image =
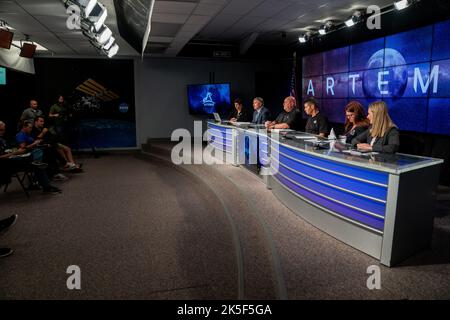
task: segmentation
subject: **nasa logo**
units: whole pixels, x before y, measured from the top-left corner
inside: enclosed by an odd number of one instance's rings
[[[127,113],[129,109],[129,107],[127,103],[121,103],[119,106],[119,111],[122,113]]]

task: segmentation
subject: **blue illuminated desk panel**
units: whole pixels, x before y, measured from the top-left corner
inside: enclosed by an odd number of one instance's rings
[[[334,151],[319,149],[302,141],[286,139],[274,139],[265,132],[220,125],[209,125],[212,130],[222,130],[220,143],[214,142],[214,146],[228,152],[230,147],[235,147],[236,161],[241,164],[240,156],[243,146],[242,137],[258,136],[258,153],[260,163],[269,165],[271,173],[266,180],[267,185],[280,200],[295,213],[312,224],[336,238],[380,260],[383,265],[391,266],[405,259],[429,245],[433,226],[432,208],[434,203],[439,174],[439,166],[443,160],[399,154],[395,155],[371,154],[367,155],[355,155]],[[230,144],[229,138],[237,140]]]

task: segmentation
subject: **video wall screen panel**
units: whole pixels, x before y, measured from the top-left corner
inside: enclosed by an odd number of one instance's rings
[[[367,111],[368,104],[377,100],[383,100],[388,103],[391,116],[401,130],[450,135],[450,42],[447,37],[450,32],[450,20],[432,25],[320,53],[304,57],[302,63],[302,98],[314,97],[320,101],[323,112],[331,122],[340,123],[345,122],[344,109],[346,103],[352,100],[360,101]]]

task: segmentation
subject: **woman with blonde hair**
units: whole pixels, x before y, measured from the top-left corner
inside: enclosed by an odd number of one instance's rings
[[[352,140],[352,145],[357,146],[357,149],[365,152],[370,151],[382,153],[394,153],[398,151],[400,143],[399,140],[399,131],[397,127],[391,119],[388,113],[388,108],[385,102],[381,101],[370,103],[368,110],[368,116],[371,126],[365,131]]]

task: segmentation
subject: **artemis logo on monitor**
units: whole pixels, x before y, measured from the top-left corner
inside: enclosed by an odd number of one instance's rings
[[[216,112],[223,116],[230,112],[231,108],[230,86],[227,82],[222,84],[209,84],[189,85],[187,86],[188,92],[188,98],[189,112],[192,114],[196,114],[211,115]]]
[[[203,103],[205,107],[208,107],[213,108],[215,105],[215,103],[212,98],[212,93],[210,92],[209,91],[204,99],[203,98]]]
[[[6,85],[6,69],[2,67],[0,67],[0,85]]]

